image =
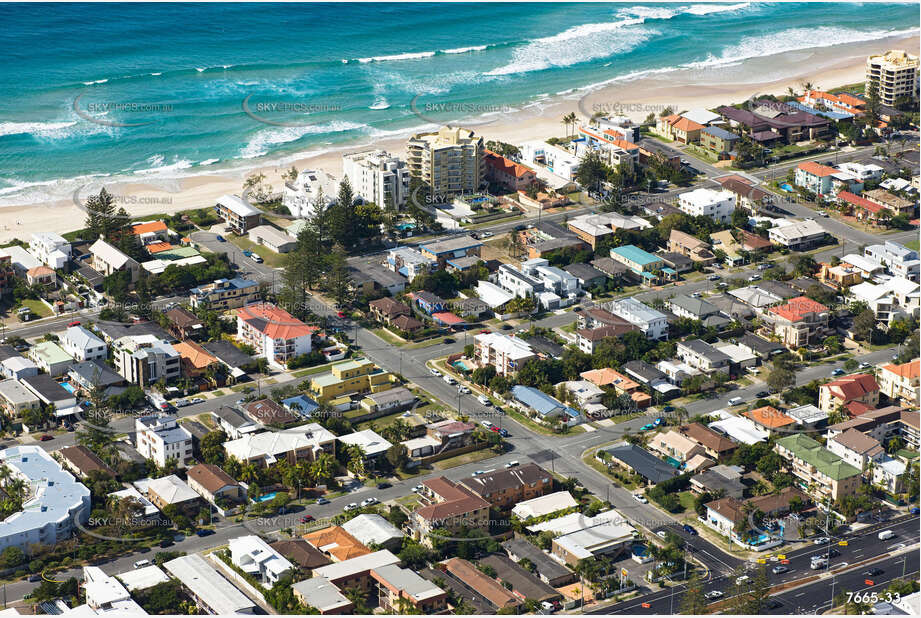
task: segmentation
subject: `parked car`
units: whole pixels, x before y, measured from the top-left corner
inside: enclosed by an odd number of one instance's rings
[[[511,461],[505,464],[505,466],[504,466],[506,469],[518,466],[520,464],[519,463],[516,459],[515,461]]]
[[[684,524],[683,527],[684,531],[693,536],[698,536],[699,533],[696,530],[696,529],[691,526],[687,524]]]
[[[350,503],[345,506],[343,510],[347,512],[360,508],[359,507],[357,503]]]
[[[649,431],[655,428],[657,426],[653,423],[650,423],[645,425],[640,429],[643,431]]]
[[[81,323],[81,321],[77,320],[75,321],[73,321],[68,324],[68,327],[75,327],[80,325]]]
[[[323,497],[321,497],[316,500],[316,504],[319,505],[323,505],[328,504],[331,502],[329,500]]]
[[[392,484],[388,482],[384,481],[377,484],[377,488],[380,489],[386,489],[392,487]]]
[[[458,387],[458,392],[461,394],[471,394],[471,390],[466,386],[462,385]]]
[[[748,277],[748,282],[753,282],[761,280],[761,275],[760,275],[756,273]]]
[[[455,379],[451,376],[449,375],[445,375],[444,374],[443,379],[447,384],[453,385],[457,383]]]
[[[772,573],[776,575],[776,574],[780,574],[785,573],[789,571],[788,567],[781,565],[779,565],[772,568]]]
[[[765,390],[761,390],[763,391],[759,391],[756,395],[756,397],[761,398],[769,397],[770,393]]]
[[[480,422],[482,426],[488,429],[491,429],[493,425],[492,424],[490,421],[484,420]]]
[[[491,402],[488,397],[484,395],[480,395],[476,398],[482,405],[486,406],[490,406]]]
[[[169,539],[164,539],[159,545],[159,547],[164,548],[170,547],[174,544],[173,540]]]
[[[300,518],[300,522],[303,523],[308,523],[315,520],[314,516],[310,515],[305,515]]]
[[[500,427],[499,432],[499,433],[501,437],[506,438],[510,437],[510,433],[505,429]]]
[[[737,577],[735,581],[736,585],[741,585],[751,579],[750,576],[746,575],[741,575],[743,576]]]
[[[844,369],[839,368],[835,368],[831,373],[831,375],[836,376],[844,375],[845,373]]]
[[[226,242],[226,239],[221,235],[216,235],[216,240],[219,242]]]
[[[442,375],[440,371],[434,368],[429,368],[430,372],[432,375],[437,377],[441,377]]]
[[[646,497],[640,494],[633,494],[634,499],[639,502],[644,504],[648,503],[648,501]]]
[[[364,507],[371,506],[378,503],[379,501],[377,498],[373,497],[369,497],[361,502],[361,507]]]
[[[42,580],[42,579],[41,575],[37,574],[33,574],[28,577],[28,581],[31,582],[38,582]]]
[[[813,544],[816,545],[822,545],[827,544],[831,541],[829,537],[819,537],[815,539],[814,538]]]
[[[719,590],[713,590],[705,593],[704,597],[709,600],[714,600],[723,597],[724,593]]]
[[[720,280],[721,276],[716,274],[712,274],[707,277],[707,280],[712,281],[716,281]]]
[[[198,537],[206,537],[215,534],[215,531],[211,529],[201,529],[195,532]]]
[[[412,491],[417,493],[422,491],[423,489],[423,485],[419,484],[421,485],[417,485],[412,488]]]
[[[665,530],[660,530],[656,532],[656,535],[664,539],[667,537],[667,534]]]
[[[40,436],[40,441],[44,442],[45,441],[53,440],[54,439],[52,435],[46,434],[44,434]]]

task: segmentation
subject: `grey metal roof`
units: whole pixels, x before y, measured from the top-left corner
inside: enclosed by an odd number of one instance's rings
[[[567,576],[573,572],[551,558],[532,543],[521,538],[516,538],[502,543],[502,547],[506,550],[510,557],[514,556],[518,561],[523,558],[527,558],[534,564],[538,574],[548,581],[552,581],[558,578]]]
[[[677,471],[673,467],[639,446],[625,442],[621,442],[601,449],[609,453],[611,457],[631,468],[639,474],[655,484],[677,476]]]
[[[685,310],[695,315],[699,319],[719,312],[719,308],[712,304],[702,299],[692,297],[684,294],[680,294],[670,299],[669,303],[674,306]]]

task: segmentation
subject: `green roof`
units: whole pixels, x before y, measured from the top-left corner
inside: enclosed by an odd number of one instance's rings
[[[68,354],[56,343],[49,341],[44,341],[34,345],[32,349],[32,355],[35,357],[41,357],[46,363],[51,364],[66,362],[72,362],[75,360]]]
[[[919,457],[919,453],[917,451],[913,451],[908,449],[899,449],[896,454],[900,457],[907,459],[915,459]]]
[[[172,261],[196,256],[201,254],[194,247],[182,246],[177,246],[170,249],[154,254],[153,258]]]
[[[331,373],[325,373],[312,379],[312,385],[319,387],[323,387],[338,383],[342,380]]]
[[[627,245],[610,249],[611,255],[617,254],[626,259],[641,265],[647,265],[662,262],[661,258],[647,252],[633,245]]]
[[[790,451],[798,458],[813,466],[822,474],[836,481],[860,475],[861,471],[855,467],[843,461],[840,457],[829,451],[816,441],[802,434],[795,434],[776,440],[777,444]]]

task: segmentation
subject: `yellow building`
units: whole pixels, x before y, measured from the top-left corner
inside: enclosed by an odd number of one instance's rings
[[[872,82],[877,85],[880,103],[889,106],[894,106],[899,98],[904,96],[912,99],[916,98],[919,66],[919,58],[902,50],[891,50],[883,54],[877,54],[869,56],[866,63],[866,89],[868,93]]]
[[[391,373],[381,369],[368,359],[363,358],[346,361],[333,366],[330,373],[319,375],[311,380],[310,389],[318,402],[324,403],[339,397],[370,392],[377,392],[391,388],[391,384],[395,378]]]

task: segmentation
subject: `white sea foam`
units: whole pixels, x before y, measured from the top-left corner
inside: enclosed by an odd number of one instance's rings
[[[369,110],[385,110],[390,108],[390,104],[385,97],[381,96],[377,96],[373,104],[369,106]]]
[[[488,45],[479,45],[477,46],[473,46],[442,50],[442,53],[447,54],[459,54],[466,53],[474,51],[482,51],[487,49]]]
[[[98,79],[100,80],[87,81],[81,82],[85,85],[103,84],[108,82],[110,80],[106,79]]]
[[[162,174],[187,169],[193,166],[194,162],[174,156],[171,163],[166,163],[166,157],[161,154],[156,154],[148,158],[145,163],[150,165],[150,167],[136,170],[132,173],[143,175]]]
[[[315,135],[329,133],[337,133],[354,130],[367,129],[369,125],[347,121],[335,121],[325,124],[296,127],[290,127],[267,129],[262,130],[255,134],[248,143],[241,151],[240,157],[244,159],[256,158],[268,154],[270,146],[292,142],[308,135]]]
[[[563,67],[624,53],[631,50],[658,32],[650,29],[635,27],[644,23],[644,18],[628,18],[612,22],[592,23],[576,26],[552,36],[536,39],[514,50],[512,60],[509,64],[494,69],[484,74],[495,76],[523,73],[542,70],[554,67]]]
[[[152,76],[161,76],[162,74],[162,72],[154,72],[149,74]]]
[[[367,63],[376,62],[396,61],[405,60],[410,60],[426,58],[434,56],[437,53],[433,51],[427,51],[425,52],[410,52],[398,54],[359,58],[358,61],[363,64]]]
[[[214,164],[219,162],[221,160],[218,158],[214,158],[210,159],[207,159],[202,161],[197,165],[202,166],[206,166]]]
[[[717,3],[703,4],[696,4],[686,8],[683,12],[701,16],[715,13],[730,12],[745,9],[751,6],[751,3],[730,4],[721,4]]]
[[[0,136],[28,134],[45,138],[60,138],[68,136],[72,133],[71,129],[77,124],[76,121],[65,121],[61,122],[4,122],[0,123]]]

